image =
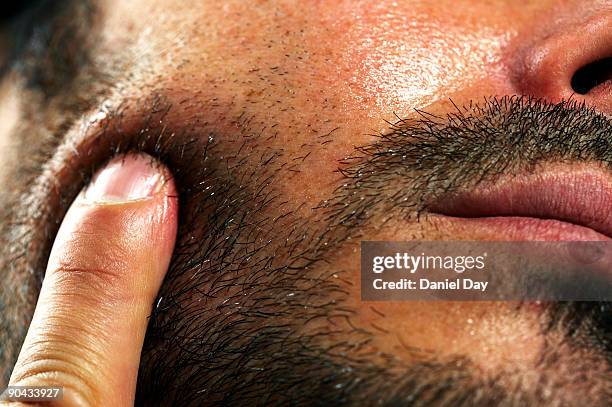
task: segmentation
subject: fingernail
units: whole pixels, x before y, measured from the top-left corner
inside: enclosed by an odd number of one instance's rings
[[[164,178],[160,168],[152,165],[153,158],[142,154],[117,157],[110,162],[94,176],[91,183],[86,189],[84,195],[85,200],[96,203],[115,203],[126,202],[143,199],[150,197],[157,193],[160,189]]]

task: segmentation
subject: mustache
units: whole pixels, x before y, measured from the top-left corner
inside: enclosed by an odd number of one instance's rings
[[[428,204],[437,198],[447,194],[472,188],[484,182],[492,182],[505,175],[510,175],[523,171],[531,171],[539,164],[547,162],[594,163],[609,169],[612,164],[612,120],[582,103],[570,100],[554,104],[529,97],[508,96],[500,98],[487,98],[481,104],[471,103],[441,117],[420,111],[417,119],[400,119],[392,124],[388,132],[377,135],[378,142],[357,148],[357,154],[345,160],[340,170],[348,180],[353,181],[337,191],[346,199],[362,190],[375,189],[388,199],[386,210],[397,208],[418,212],[427,209]],[[412,197],[408,198],[401,190],[410,190]]]

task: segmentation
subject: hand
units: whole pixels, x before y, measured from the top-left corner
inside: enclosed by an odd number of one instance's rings
[[[157,293],[169,264],[175,241],[177,225],[177,202],[175,186],[168,170],[153,162],[151,156],[131,155],[115,159],[95,176],[91,185],[82,192],[69,209],[54,242],[35,312],[24,343],[10,379],[10,386],[63,386],[63,399],[53,403],[58,406],[124,406],[133,404],[141,350],[149,316]]]

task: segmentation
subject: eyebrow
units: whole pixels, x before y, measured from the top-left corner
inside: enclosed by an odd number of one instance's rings
[[[91,46],[95,37],[98,8],[95,0],[43,0],[37,2],[9,24],[8,29],[12,42],[7,58],[0,70],[0,76],[12,71],[18,71],[26,80],[26,86],[30,89],[38,91],[47,99],[54,97],[68,89],[91,60]]]

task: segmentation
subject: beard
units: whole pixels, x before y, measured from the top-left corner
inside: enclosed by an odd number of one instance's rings
[[[339,164],[343,180],[328,198],[312,209],[304,202],[289,202],[278,186],[295,158],[262,146],[261,139],[245,137],[239,149],[231,151],[211,137],[203,143],[200,135],[187,133],[164,137],[163,117],[154,120],[130,142],[108,144],[114,155],[139,150],[155,155],[173,170],[180,195],[179,232],[173,260],[150,319],[138,379],[136,404],[311,405],[465,405],[568,404],[576,397],[591,405],[607,405],[612,397],[610,303],[549,303],[540,334],[547,338],[562,337],[563,341],[547,341],[532,374],[537,375],[536,386],[523,380],[524,370],[510,368],[486,375],[465,355],[445,357],[410,348],[412,362],[372,345],[377,333],[354,322],[357,310],[350,302],[351,270],[341,269],[333,259],[338,250],[357,244],[369,226],[393,219],[411,219],[416,227],[415,239],[428,237],[423,226],[430,204],[446,194],[462,191],[519,171],[531,171],[545,162],[592,163],[610,169],[612,161],[612,123],[609,118],[574,103],[547,104],[536,100],[508,97],[463,107],[443,118],[423,113],[419,119],[398,121],[374,143],[357,149],[355,155]],[[18,252],[14,229],[8,240]],[[572,388],[572,394],[555,389]]]

